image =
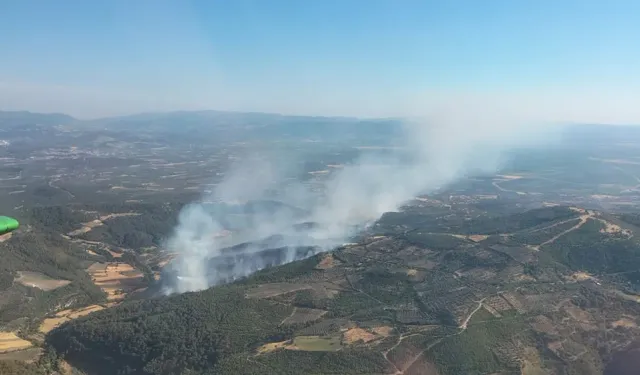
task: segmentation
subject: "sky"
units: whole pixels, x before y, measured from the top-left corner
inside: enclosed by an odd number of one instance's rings
[[[73,0],[0,0],[0,110],[24,110],[68,113],[81,119],[153,111],[208,109],[370,117],[385,116],[420,116],[443,110],[460,111],[470,107],[493,111],[507,111],[554,121],[626,123],[640,124],[640,2],[633,0],[441,0],[324,0],[320,1],[288,0],[121,0],[99,1]]]

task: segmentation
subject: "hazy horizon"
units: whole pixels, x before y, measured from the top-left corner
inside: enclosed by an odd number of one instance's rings
[[[267,2],[156,1],[89,3],[74,0],[52,3],[27,0],[3,2],[0,6],[0,23],[7,38],[0,39],[3,58],[0,62],[0,101],[2,109],[66,113],[79,118],[96,118],[145,112],[212,109],[230,111],[375,118],[384,117],[420,117],[461,110],[496,112],[544,121],[613,123],[640,123],[640,108],[635,104],[640,94],[640,58],[633,35],[640,35],[640,26],[632,16],[640,11],[640,4],[629,2],[568,1],[560,4],[547,0],[524,5],[499,1],[487,3],[461,1],[454,4],[436,1],[412,2],[399,6],[393,1],[300,3],[282,0]]]

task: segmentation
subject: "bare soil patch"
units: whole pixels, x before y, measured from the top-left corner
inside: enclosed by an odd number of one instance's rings
[[[569,276],[569,280],[578,282],[580,281],[584,281],[593,279],[593,277],[587,273],[582,271],[578,271]]]
[[[275,351],[275,350],[285,348],[289,345],[290,341],[285,341],[269,343],[268,343],[261,346],[257,349],[258,354],[263,354]]]
[[[10,239],[11,238],[13,233],[10,232],[3,235],[0,235],[0,243],[4,242]]]
[[[622,228],[618,225],[603,219],[598,219],[599,221],[604,224],[604,228],[600,229],[600,233],[613,234],[622,234],[626,236],[631,236],[631,231],[627,229]]]
[[[40,333],[47,333],[53,329],[66,322],[70,320],[75,319],[79,317],[87,315],[94,312],[99,311],[104,309],[104,307],[100,305],[92,305],[79,309],[73,309],[63,310],[56,313],[54,317],[44,319],[39,328]]]
[[[104,221],[119,217],[133,216],[137,216],[142,215],[139,213],[115,213],[101,216],[100,218],[83,224],[81,228],[75,230],[68,233],[68,236],[78,236],[86,233],[90,231],[94,228],[104,225]]]
[[[26,286],[31,287],[37,288],[42,290],[47,291],[53,290],[67,285],[72,282],[68,280],[60,280],[51,278],[41,273],[36,272],[24,271],[17,271],[18,277],[14,281]]]
[[[94,228],[103,225],[102,221],[96,219],[90,222],[86,223],[84,223],[82,227],[76,230],[69,232],[68,235],[74,237],[74,236],[78,236],[86,233],[90,231]]]
[[[298,336],[294,338],[292,345],[286,347],[286,349],[292,350],[313,351],[336,351],[341,349],[340,340],[340,336]]]
[[[636,323],[631,319],[624,317],[620,319],[611,323],[611,326],[614,328],[620,327],[631,328],[636,328],[638,327]]]
[[[144,286],[143,273],[126,263],[114,262],[107,264],[103,270],[90,270],[89,272],[95,285],[99,287],[108,294],[108,301],[121,300],[129,293]]]
[[[336,262],[335,259],[332,254],[327,254],[327,255],[323,257],[323,258],[316,267],[318,269],[324,270],[329,269],[334,267]]]
[[[13,332],[0,332],[0,353],[8,352],[26,349],[32,347],[33,345],[32,343],[19,337]]]
[[[372,328],[372,331],[378,335],[385,337],[387,337],[391,335],[393,331],[393,328],[388,326],[378,326],[380,327],[376,327]]]
[[[374,340],[378,337],[368,331],[361,328],[352,328],[343,333],[343,342],[347,344],[353,344],[359,341],[366,343]]]
[[[542,363],[538,352],[535,348],[531,347],[524,348],[522,361],[521,368],[521,375],[545,375],[546,373],[542,368]]]
[[[486,235],[472,235],[468,236],[468,239],[474,242],[480,242],[485,240],[489,237]]]

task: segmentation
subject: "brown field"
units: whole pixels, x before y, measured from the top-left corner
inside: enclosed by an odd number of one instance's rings
[[[521,367],[521,375],[543,375],[547,373],[541,368],[541,362],[540,357],[538,352],[535,348],[531,347],[526,347],[524,350]]]
[[[263,354],[271,352],[277,350],[277,349],[286,348],[290,342],[288,341],[280,341],[282,342],[278,342],[268,343],[261,346],[257,349],[258,354]]]
[[[422,354],[415,358],[415,360],[401,373],[404,375],[437,375],[441,374],[437,371],[437,367],[434,364],[430,362],[425,358],[424,354]]]
[[[144,286],[143,278],[143,274],[127,263],[115,262],[98,266],[94,264],[87,270],[91,276],[94,283],[108,294],[108,301],[121,300],[129,293]]]
[[[106,250],[115,258],[120,258],[122,255],[122,253],[115,252],[111,250]]]
[[[7,360],[11,360],[29,362],[34,362],[39,358],[43,351],[40,347],[33,347],[32,348],[2,353],[0,353],[0,361]]]
[[[512,307],[506,300],[499,296],[492,296],[487,299],[484,303],[484,304],[489,306],[495,310],[495,311],[500,312],[510,310],[512,309]]]
[[[501,296],[516,310],[520,313],[524,313],[526,311],[525,310],[522,304],[513,294],[509,293],[502,293]]]
[[[593,320],[591,314],[570,303],[568,303],[564,305],[564,310],[575,320],[581,322],[587,323],[591,323]]]
[[[335,259],[334,259],[333,255],[329,254],[324,257],[323,258],[315,268],[323,270],[333,268],[335,265]]]
[[[480,242],[485,240],[489,237],[486,235],[472,235],[468,236],[468,239],[474,242]]]
[[[375,340],[377,336],[361,328],[352,328],[343,333],[342,339],[344,343],[349,344],[353,344],[359,341],[363,341],[365,343]]]
[[[372,331],[378,335],[385,337],[387,337],[391,335],[393,331],[393,328],[388,326],[378,326],[380,327],[376,327],[372,328]]]
[[[101,221],[105,221],[110,219],[120,217],[134,216],[138,216],[142,215],[139,213],[132,212],[128,213],[115,213],[101,216],[99,220]]]
[[[17,336],[12,332],[0,332],[0,353],[15,351],[29,348],[33,346],[31,342],[25,340]]]
[[[86,223],[84,223],[82,227],[79,229],[72,231],[67,234],[70,236],[76,236],[84,234],[90,231],[94,228],[103,225],[102,221],[98,220],[93,220],[93,221]]]
[[[94,263],[86,269],[88,273],[91,274],[95,272],[103,272],[106,270],[107,266],[107,264],[105,263],[101,263],[98,262]]]
[[[604,226],[605,227],[600,230],[600,233],[613,234],[620,234],[624,235],[628,237],[632,236],[632,232],[630,230],[621,228],[620,226],[609,221],[602,219],[597,218]]]
[[[574,273],[568,278],[570,281],[574,281],[576,282],[590,280],[594,278],[586,272],[579,271]]]
[[[502,317],[502,315],[497,311],[490,306],[488,305],[484,305],[483,303],[483,306],[484,310],[485,310],[495,317],[498,318]]]
[[[620,327],[631,328],[636,328],[638,327],[636,323],[631,319],[624,317],[620,319],[611,323],[611,326],[614,328]]]
[[[14,281],[26,286],[40,289],[46,291],[53,290],[67,285],[71,283],[71,281],[65,280],[59,280],[53,279],[43,274],[37,272],[23,271],[17,271],[18,277]]]
[[[395,367],[403,372],[411,367],[421,356],[423,349],[417,347],[406,340],[403,340],[400,344],[395,347],[388,352],[387,353],[387,358]]]
[[[547,317],[543,315],[539,315],[534,318],[534,320],[531,325],[535,331],[543,333],[552,334],[556,334],[558,333],[552,321]]]
[[[339,337],[331,336],[298,336],[291,340],[283,341],[264,344],[257,349],[257,355],[268,353],[280,349],[306,351],[335,351],[340,350],[341,347]]]
[[[99,305],[92,305],[79,309],[75,309],[63,310],[56,313],[54,317],[44,319],[39,328],[40,333],[47,333],[53,329],[66,322],[70,320],[75,319],[79,317],[87,315],[94,312],[99,311],[104,309],[104,307]]]
[[[73,367],[66,361],[65,360],[61,360],[59,363],[59,365],[60,371],[62,375],[71,375],[76,374]]]
[[[292,350],[311,351],[336,351],[341,349],[340,340],[340,336],[296,336],[293,341],[292,345],[286,347],[286,349]]]

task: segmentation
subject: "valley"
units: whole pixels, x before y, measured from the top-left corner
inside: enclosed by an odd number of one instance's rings
[[[324,139],[322,134],[304,136],[319,139],[314,144],[273,132],[268,140],[227,135],[225,127],[213,127],[196,138],[186,133],[178,137],[162,126],[171,122],[160,117],[154,130],[126,131],[126,118],[106,129],[100,124],[76,122],[46,126],[26,119],[12,129],[8,121],[0,134],[8,143],[0,149],[2,160],[0,189],[6,192],[0,208],[26,224],[17,231],[2,237],[0,272],[0,363],[8,374],[267,374],[542,374],[600,374],[624,363],[639,341],[640,281],[640,196],[637,187],[638,168],[634,148],[611,149],[614,140],[600,136],[576,147],[565,146],[539,153],[529,150],[516,151],[499,171],[460,178],[452,184],[411,198],[399,210],[386,213],[328,251],[307,247],[287,248],[281,238],[262,238],[250,230],[255,213],[302,215],[305,209],[286,205],[287,195],[275,189],[267,199],[233,202],[217,197],[231,165],[267,143],[283,144],[280,159],[296,161],[286,177],[323,197],[326,182],[365,153],[390,152],[384,140],[360,137]],[[186,207],[196,202],[206,208],[225,209],[223,227],[209,233],[221,250],[205,264],[217,286],[191,293],[164,295],[183,251],[167,246]],[[221,275],[240,264],[250,264],[254,271],[229,283]],[[312,233],[318,223],[299,222],[294,233]],[[640,135],[630,130],[619,137],[640,140]],[[218,115],[201,114],[207,123]]]

